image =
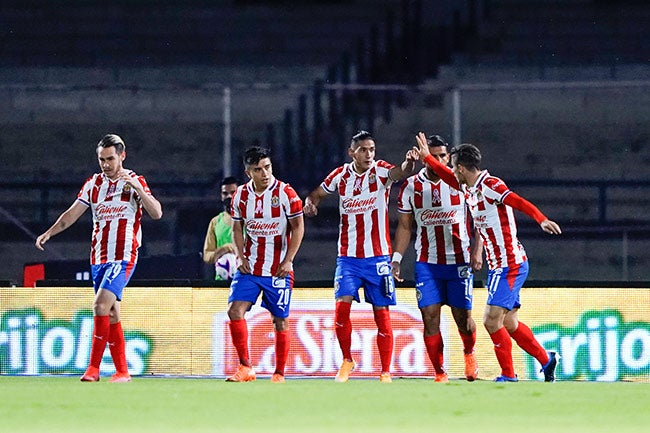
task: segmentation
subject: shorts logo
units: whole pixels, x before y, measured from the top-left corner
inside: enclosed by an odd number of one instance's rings
[[[284,278],[272,277],[272,287],[277,288],[285,288],[286,286],[286,279]]]
[[[377,275],[390,275],[391,273],[391,268],[389,263],[387,262],[378,262],[380,263],[376,263]]]
[[[472,274],[471,268],[468,266],[462,266],[458,267],[458,274],[460,278],[469,278]]]

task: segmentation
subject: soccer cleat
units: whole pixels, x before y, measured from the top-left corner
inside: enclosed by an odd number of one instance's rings
[[[515,377],[510,377],[502,375],[501,375],[497,377],[496,377],[494,381],[497,382],[518,382],[518,378],[516,374]]]
[[[240,364],[236,372],[231,376],[226,379],[226,381],[231,382],[248,382],[256,380],[256,374],[254,370],[250,367]]]
[[[335,377],[335,381],[340,383],[347,382],[349,378],[350,374],[355,368],[355,362],[351,360],[346,360],[344,359]]]
[[[383,372],[385,373],[381,373],[379,377],[379,381],[382,383],[392,383],[392,381],[391,374],[387,372]]]
[[[129,373],[128,372],[122,373],[114,373],[109,381],[111,383],[122,383],[131,382],[131,377]]]
[[[446,373],[439,373],[441,374],[436,374],[434,381],[438,383],[448,383],[449,381],[448,374]]]
[[[475,356],[473,353],[464,355],[465,367],[465,376],[467,381],[471,382],[477,379],[479,370],[477,361]]]
[[[285,381],[285,379],[283,375],[278,373],[274,373],[270,379],[271,383],[284,383]]]
[[[91,366],[88,366],[88,368],[80,379],[83,382],[98,382],[100,379],[99,368]]]
[[[548,351],[549,361],[544,365],[540,371],[544,373],[544,382],[555,382],[555,370],[557,365],[557,361],[560,356],[556,352]]]

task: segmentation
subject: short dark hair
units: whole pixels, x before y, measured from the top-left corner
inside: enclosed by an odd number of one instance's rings
[[[353,136],[350,143],[350,147],[352,147],[357,143],[361,141],[368,140],[374,140],[370,132],[364,130],[360,130]]]
[[[224,185],[235,184],[239,185],[239,181],[236,177],[232,176],[228,176],[224,178],[221,181],[220,185],[222,186]]]
[[[254,146],[247,149],[244,154],[243,161],[245,166],[248,167],[256,164],[261,160],[266,158],[270,158],[270,153],[269,149],[258,146]]]
[[[107,134],[99,141],[96,147],[98,148],[100,147],[104,148],[115,147],[116,153],[120,154],[124,152],[125,148],[125,144],[121,137],[116,134]]]
[[[473,144],[465,143],[455,147],[450,151],[450,155],[456,157],[455,164],[461,165],[465,167],[470,168],[480,169],[482,157],[480,150]]]
[[[443,146],[448,147],[448,143],[444,140],[444,138],[439,135],[432,135],[427,138],[427,145],[432,147],[439,146]]]

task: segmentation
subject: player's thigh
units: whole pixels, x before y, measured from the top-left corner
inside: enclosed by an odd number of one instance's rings
[[[443,283],[436,278],[435,265],[424,262],[416,262],[414,267],[415,287],[415,291],[418,308],[422,309],[430,305],[439,304],[443,304],[444,299],[442,295]]]
[[[271,313],[274,318],[285,319],[289,316],[293,283],[293,279],[291,275],[287,275],[285,278],[269,277],[263,277],[262,301],[261,305]]]

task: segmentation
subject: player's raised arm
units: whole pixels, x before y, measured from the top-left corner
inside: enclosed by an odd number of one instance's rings
[[[411,149],[406,152],[404,161],[399,165],[392,168],[389,173],[390,178],[394,181],[399,181],[409,176],[414,172],[415,168],[415,163],[419,160],[419,156],[418,152],[413,149]]]
[[[446,183],[452,187],[459,190],[461,189],[459,183],[451,169],[434,158],[431,154],[428,145],[426,136],[423,132],[419,132],[416,137],[417,146],[413,146],[413,150],[418,153],[421,161],[429,167]]]

